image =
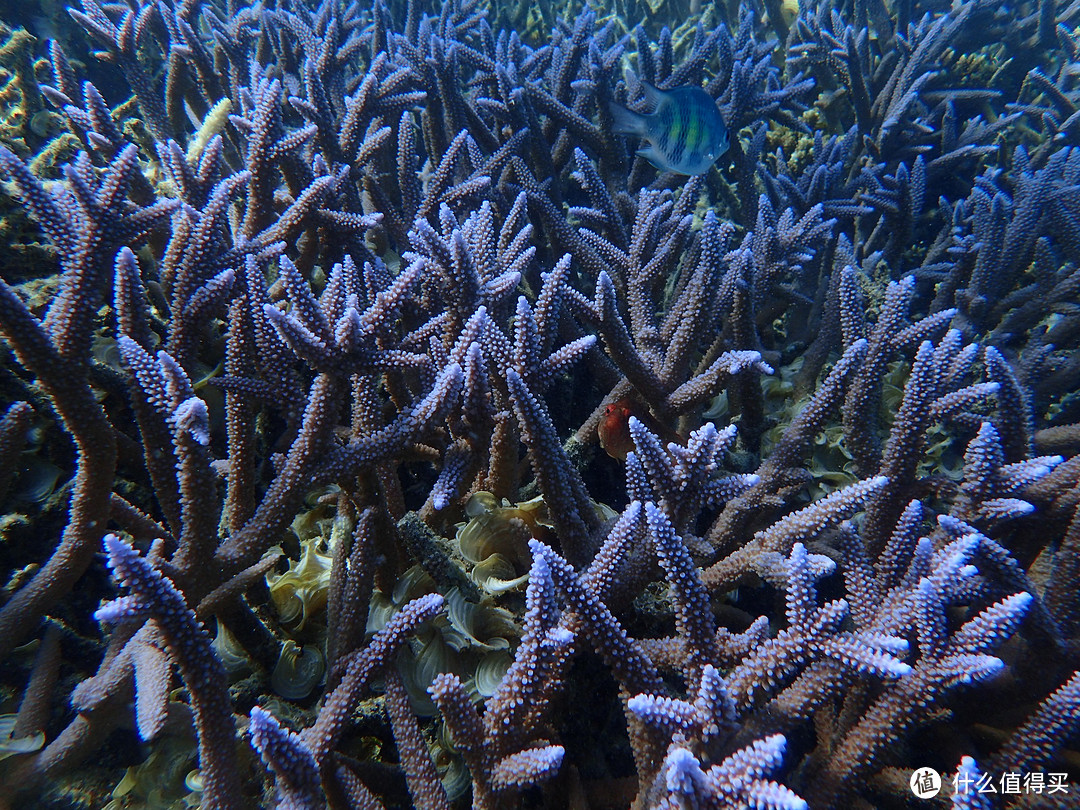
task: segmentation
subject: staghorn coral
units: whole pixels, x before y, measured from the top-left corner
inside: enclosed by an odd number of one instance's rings
[[[2,695],[20,708],[0,773],[13,805],[141,800],[142,786],[107,796],[148,749],[161,758],[194,730],[202,786],[185,799],[211,807],[739,807],[902,807],[905,769],[929,764],[965,780],[1007,770],[1065,772],[1075,745],[1080,479],[1074,428],[1079,421],[1077,66],[1077,3],[803,3],[754,5],[546,2],[536,9],[482,2],[78,2],[48,44],[17,33],[3,50],[35,137],[0,153],[8,227],[0,288],[4,414],[0,429]],[[657,172],[612,130],[608,102],[640,103],[640,78],[664,88],[697,84],[715,100],[731,134],[731,158],[692,180]],[[611,404],[627,401],[625,463],[597,451],[597,425]],[[52,259],[30,283],[14,261],[32,240]],[[93,784],[84,761],[101,750],[117,765]],[[42,637],[33,660],[21,644]]]

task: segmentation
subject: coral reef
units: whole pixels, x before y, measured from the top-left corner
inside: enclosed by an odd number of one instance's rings
[[[291,0],[83,0],[0,12],[0,337],[0,574],[0,808],[617,808],[905,808],[917,767],[945,775],[940,807],[1075,806],[1080,658],[1080,3],[898,0],[561,3]],[[611,109],[648,112],[648,98],[690,85],[715,102],[730,144],[714,168],[691,177],[658,170],[614,124]],[[971,790],[993,778],[995,796]]]

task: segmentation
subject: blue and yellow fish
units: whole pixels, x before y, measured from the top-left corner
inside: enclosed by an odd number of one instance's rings
[[[684,86],[666,90],[659,89],[645,82],[641,82],[648,102],[653,111],[647,114],[637,113],[613,102],[608,104],[614,122],[613,131],[617,134],[637,135],[647,140],[648,144],[636,153],[661,170],[690,175],[704,174],[728,148],[728,138],[726,126],[714,101],[702,88],[695,86]]]

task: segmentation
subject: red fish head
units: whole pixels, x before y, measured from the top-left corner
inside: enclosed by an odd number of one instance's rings
[[[683,439],[675,430],[657,420],[645,405],[630,397],[624,397],[605,406],[604,413],[598,425],[597,430],[601,447],[612,457],[624,462],[628,453],[635,450],[629,427],[629,418],[634,415],[651,432],[657,436],[665,443],[673,442],[683,445]]]
[[[605,406],[604,414],[599,423],[597,429],[601,447],[612,457],[621,461],[625,461],[627,454],[634,448],[628,424],[630,416],[635,415],[635,409],[632,402],[628,398],[624,398]]]

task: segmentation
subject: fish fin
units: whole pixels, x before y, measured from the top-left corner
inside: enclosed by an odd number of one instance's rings
[[[617,134],[626,134],[642,136],[647,133],[647,124],[645,116],[614,102],[608,102],[608,108],[613,120],[612,133]]]
[[[659,106],[667,94],[663,91],[645,80],[639,79],[639,82],[643,89],[647,103],[649,104],[651,109],[655,111]]]
[[[646,160],[655,167],[662,171],[675,171],[660,151],[651,143],[637,150],[636,154]]]

